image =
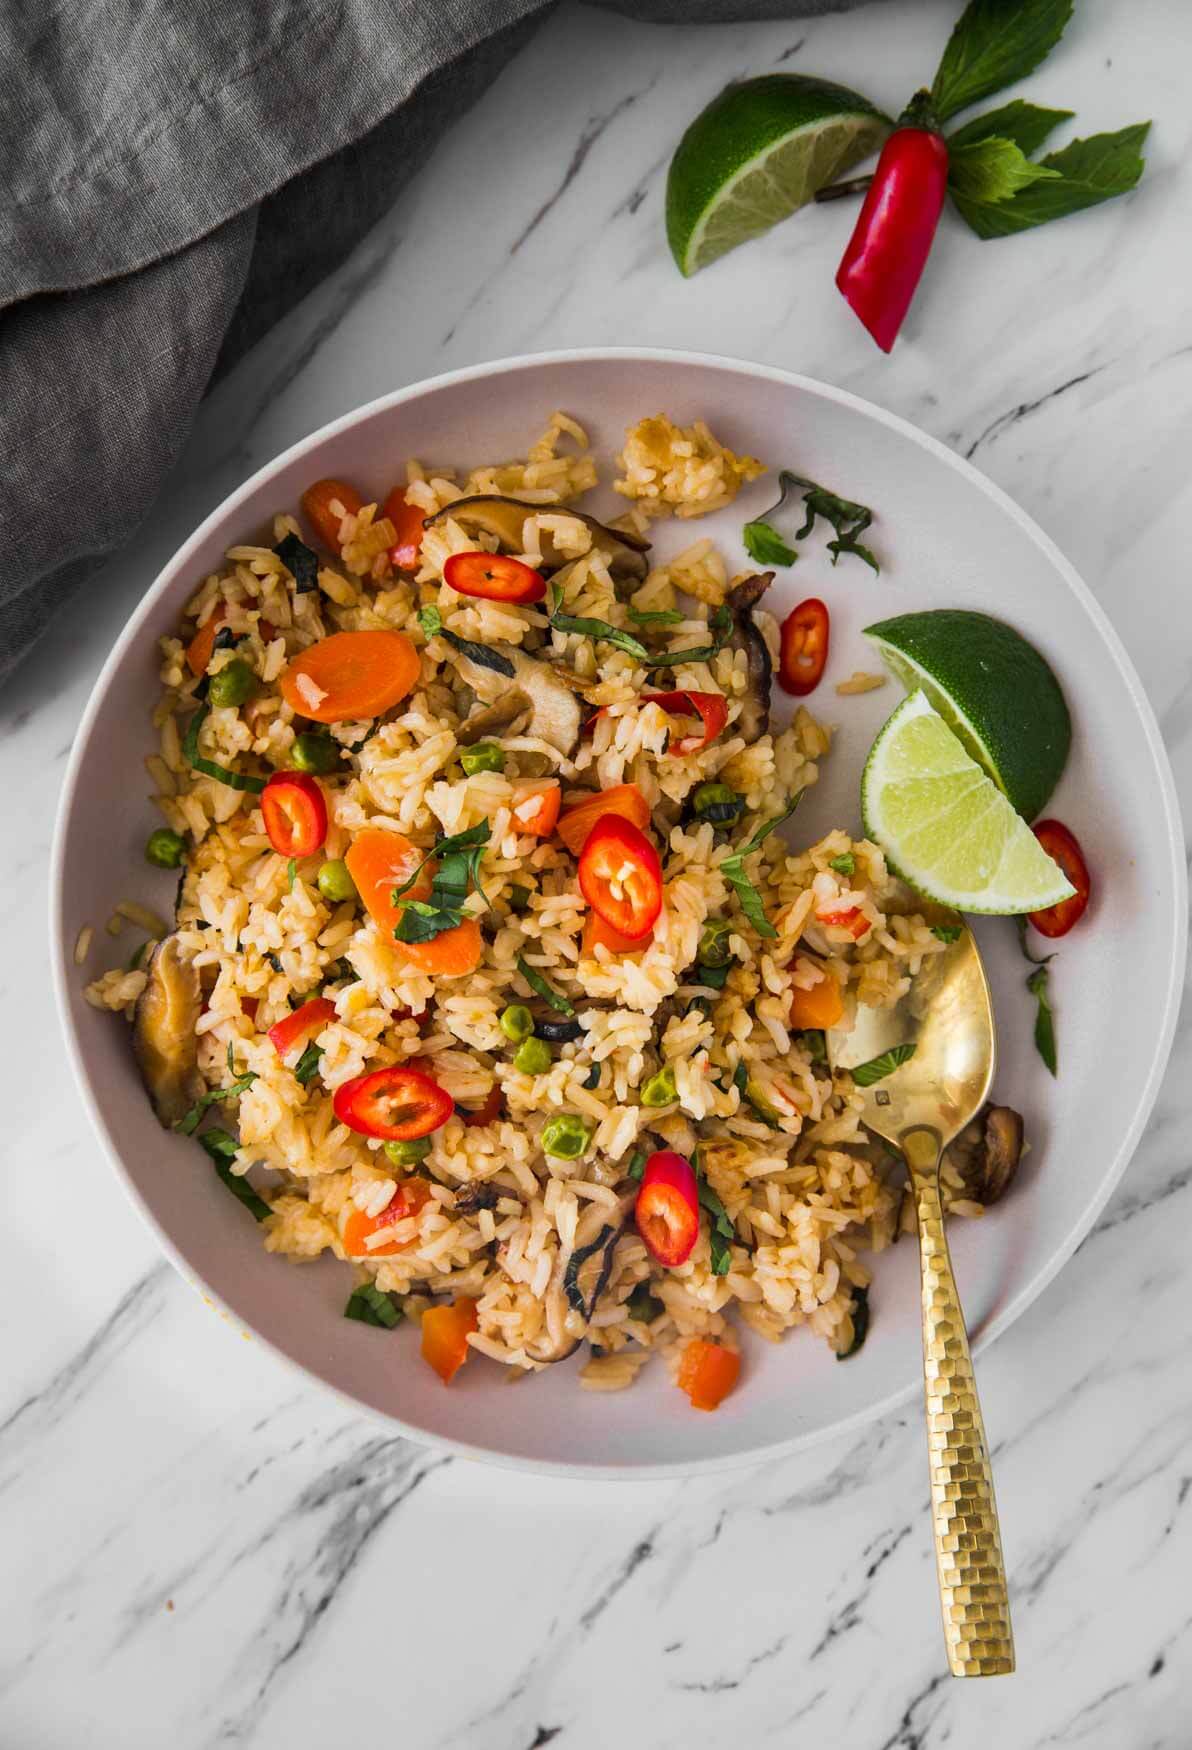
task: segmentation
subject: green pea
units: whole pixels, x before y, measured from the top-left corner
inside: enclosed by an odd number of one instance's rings
[[[534,1031],[533,1017],[528,1007],[520,1004],[511,1004],[504,1009],[499,1018],[500,1029],[508,1039],[517,1044],[529,1039]]]
[[[697,786],[692,798],[692,806],[697,817],[719,825],[727,825],[739,816],[743,808],[743,798],[729,786],[722,783],[710,782]]]
[[[161,868],[177,868],[183,863],[186,853],[185,840],[170,828],[159,828],[151,833],[146,843],[145,854],[148,863]]]
[[[667,1065],[646,1081],[641,1090],[640,1099],[643,1105],[653,1107],[662,1107],[673,1103],[677,1097],[676,1075],[673,1066]]]
[[[719,967],[726,965],[731,957],[727,939],[734,928],[730,920],[719,918],[709,918],[705,923],[701,932],[697,957],[699,963],[704,966]]]
[[[432,1144],[429,1136],[405,1141],[386,1141],[383,1146],[383,1151],[390,1162],[396,1166],[407,1166],[422,1161],[430,1152]]]
[[[589,1127],[575,1114],[563,1114],[547,1122],[542,1134],[542,1146],[545,1153],[558,1158],[572,1160],[580,1158],[587,1150],[590,1139]]]
[[[317,876],[317,886],[323,897],[334,903],[338,903],[356,899],[358,895],[357,888],[345,862],[341,858],[322,863]]]
[[[313,774],[325,774],[335,769],[340,763],[340,748],[328,734],[319,732],[304,732],[295,737],[291,751],[291,765],[298,771]]]
[[[553,1060],[549,1046],[544,1041],[531,1036],[523,1040],[514,1056],[514,1067],[522,1073],[538,1075],[548,1072]]]
[[[471,776],[481,772],[490,771],[499,772],[503,770],[506,762],[506,757],[502,748],[494,742],[480,741],[470,748],[463,749],[460,753],[460,763],[465,774]]]
[[[256,692],[258,683],[256,674],[248,662],[241,658],[234,658],[209,679],[208,700],[213,706],[240,706]]]

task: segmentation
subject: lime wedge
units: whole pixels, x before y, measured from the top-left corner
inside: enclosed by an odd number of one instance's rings
[[[920,690],[905,699],[877,736],[862,776],[862,811],[866,832],[885,852],[894,871],[931,898],[958,911],[1015,915],[1051,907],[1075,891],[1032,833]]]
[[[1041,654],[1010,626],[985,614],[959,608],[904,614],[865,628],[888,669],[910,692],[920,688],[1019,813],[1031,821],[1041,813],[1064,770],[1071,739],[1070,715],[1055,675]]]
[[[667,241],[682,273],[687,277],[740,244],[764,232],[808,202],[815,192],[875,152],[892,124],[861,95],[841,86],[795,74],[772,74],[727,87],[694,121],[682,138],[669,168],[666,203]]]

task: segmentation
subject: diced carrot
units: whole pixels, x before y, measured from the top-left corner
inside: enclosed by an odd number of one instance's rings
[[[478,1328],[477,1303],[474,1299],[462,1298],[446,1306],[432,1306],[423,1314],[421,1324],[421,1352],[423,1357],[448,1386],[469,1355],[468,1335]]]
[[[194,635],[186,649],[185,660],[193,675],[201,678],[206,672],[213,654],[216,635],[227,614],[227,604],[221,602]]]
[[[370,1236],[419,1213],[430,1199],[431,1193],[426,1181],[419,1178],[410,1178],[398,1186],[391,1201],[379,1215],[371,1217],[353,1206],[346,1219],[341,1236],[345,1252],[352,1257],[373,1258],[394,1255],[415,1243],[416,1235],[401,1242],[391,1241],[370,1248],[366,1243]]]
[[[561,787],[555,779],[520,786],[511,803],[514,828],[518,833],[548,838],[558,823],[561,799]]]
[[[330,477],[316,482],[303,492],[301,502],[317,536],[331,552],[340,553],[340,530],[343,514],[355,515],[362,507],[364,500],[356,488],[345,482]],[[342,511],[334,511],[331,507],[334,502],[342,506]]]
[[[794,1029],[830,1029],[838,1024],[843,1014],[843,1000],[839,980],[825,968],[825,977],[811,988],[792,987],[790,1009],[790,1023]]]
[[[424,854],[402,834],[375,827],[366,827],[356,834],[345,856],[346,865],[367,910],[389,941],[402,916],[402,907],[393,903],[392,893],[410,878]],[[432,866],[426,865],[404,898],[426,900],[431,890]]]
[[[572,854],[578,857],[591,831],[599,819],[607,815],[617,815],[629,821],[641,831],[647,831],[650,824],[650,807],[638,786],[632,783],[612,787],[586,798],[563,813],[558,822],[558,834]]]
[[[715,1410],[736,1385],[740,1371],[740,1357],[736,1352],[718,1344],[697,1338],[690,1341],[685,1347],[680,1365],[677,1382],[688,1395],[694,1408],[707,1411]]]
[[[409,965],[429,975],[441,977],[459,977],[475,971],[483,956],[484,944],[479,925],[474,918],[465,917],[461,924],[442,932],[426,942],[418,943],[394,942],[393,948]]]
[[[604,946],[614,955],[643,953],[652,939],[652,934],[644,938],[632,938],[625,936],[608,923],[594,910],[590,909],[586,914],[582,939],[581,950],[583,958],[593,958],[596,946]]]
[[[389,559],[395,569],[417,570],[424,531],[424,509],[408,502],[405,487],[395,487],[385,502],[382,513],[393,525],[396,532],[396,540],[389,550]]]
[[[420,675],[420,657],[406,634],[387,629],[335,633],[312,645],[293,659],[279,677],[282,694],[296,714],[324,723],[377,717],[410,693]]]

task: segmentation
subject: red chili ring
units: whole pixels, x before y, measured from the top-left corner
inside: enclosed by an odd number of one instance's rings
[[[699,1235],[698,1185],[694,1169],[686,1158],[673,1151],[659,1151],[652,1155],[645,1166],[635,1205],[635,1220],[639,1233],[652,1256],[664,1266],[673,1267],[685,1262],[693,1250]]]
[[[404,1067],[392,1066],[361,1075],[339,1086],[333,1095],[333,1109],[337,1119],[359,1134],[386,1140],[411,1141],[428,1135],[445,1124],[455,1108],[452,1098],[436,1081],[421,1072]]]
[[[326,804],[321,787],[313,777],[304,773],[285,771],[276,773],[268,780],[260,798],[265,829],[274,850],[284,858],[310,856],[320,848],[326,837],[328,821]]]

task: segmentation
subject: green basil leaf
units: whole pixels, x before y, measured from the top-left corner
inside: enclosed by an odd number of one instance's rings
[[[293,1072],[300,1085],[306,1088],[319,1072],[322,1053],[321,1049],[312,1040],[305,1048],[296,1063]]]
[[[193,714],[183,738],[181,751],[190,766],[204,775],[212,777],[236,790],[257,795],[264,790],[267,780],[262,777],[242,775],[202,756],[199,751],[199,737],[202,726],[208,716],[210,707],[204,704]]]
[[[760,935],[769,939],[776,938],[777,932],[768,920],[760,893],[744,871],[744,859],[755,852],[775,829],[791,817],[799,805],[803,792],[799,791],[794,796],[783,813],[762,824],[748,841],[719,865],[721,874],[735,890],[741,908]]]
[[[1037,1008],[1034,1032],[1034,1042],[1039,1055],[1053,1077],[1057,1077],[1057,1048],[1053,1013],[1049,998],[1049,974],[1046,965],[1039,964],[1026,982],[1026,987],[1036,999]]]
[[[799,1034],[813,1065],[827,1065],[829,1061],[825,1032],[821,1029],[802,1029]]]
[[[209,1155],[222,1182],[258,1221],[264,1221],[272,1212],[271,1206],[259,1196],[246,1177],[232,1172],[231,1163],[239,1149],[235,1139],[221,1129],[210,1129],[196,1139]]]
[[[963,925],[930,925],[931,932],[937,939],[946,944],[952,944],[959,939],[963,931]]]
[[[717,1194],[697,1166],[698,1184],[698,1202],[709,1218],[710,1261],[713,1274],[719,1276],[726,1275],[731,1267],[731,1244],[736,1236],[735,1227]]]
[[[1046,139],[1062,121],[1072,119],[1074,112],[1047,108],[1017,99],[971,120],[948,136],[949,153],[964,149],[991,136],[1013,141],[1028,157],[1039,149]]]
[[[733,633],[733,620],[731,610],[723,604],[709,617],[708,626],[713,635],[713,643],[688,649],[650,654],[649,663],[651,668],[674,666],[689,662],[711,661],[723,648]]]
[[[1071,16],[1074,0],[970,0],[949,38],[931,88],[934,111],[940,121],[1021,80],[1037,67],[1058,43]]]
[[[406,901],[403,907],[402,916],[393,933],[396,941],[415,945],[431,941],[441,934],[463,923],[463,914],[460,910],[439,908],[426,902]]]
[[[627,1171],[628,1176],[631,1180],[639,1182],[642,1178],[647,1159],[645,1151],[638,1149],[631,1157]]]
[[[290,532],[272,549],[292,575],[295,585],[295,593],[309,593],[317,590],[319,564],[318,555],[294,534]]]
[[[800,805],[804,793],[802,789],[795,793],[782,813],[761,825],[749,840],[734,853],[734,858],[744,858],[757,851],[774,830],[791,818]]]
[[[851,853],[844,853],[830,860],[829,867],[834,871],[844,876],[851,877],[855,872],[856,865],[855,856]]]
[[[859,1352],[865,1342],[870,1326],[869,1288],[863,1286],[854,1286],[852,1306],[853,1338],[848,1348],[838,1353],[836,1359],[842,1362]]]
[[[876,572],[880,571],[879,563],[870,549],[860,543],[859,537],[873,522],[873,512],[867,506],[848,500],[810,480],[785,469],[779,473],[780,497],[767,513],[766,523],[784,509],[792,494],[802,492],[805,521],[793,537],[797,541],[805,540],[812,532],[818,517],[824,517],[834,529],[836,538],[827,544],[835,565],[842,553],[849,553],[861,559]]]
[[[1016,234],[1085,209],[1132,190],[1138,182],[1145,166],[1141,150],[1151,123],[1143,122],[1109,133],[1081,139],[1039,161],[1039,168],[1048,174],[1005,199],[990,202],[974,199],[959,191],[952,191],[957,211],[974,232],[984,240]]]
[[[849,1072],[857,1086],[868,1087],[886,1078],[915,1055],[917,1047],[914,1043],[903,1043],[854,1068]]]
[[[375,1283],[369,1282],[357,1286],[347,1301],[343,1315],[345,1319],[359,1321],[379,1328],[394,1329],[403,1319],[402,1309],[393,1296],[380,1290]]]
[[[287,863],[287,880],[288,888],[292,891],[293,886],[297,875],[297,863],[295,858],[291,857]]]
[[[1018,916],[1013,919],[1018,932],[1020,950],[1024,958],[1033,966],[1047,966],[1056,956],[1055,952],[1039,956],[1032,953],[1028,944],[1027,929],[1027,918],[1023,916]]]
[[[517,970],[534,991],[556,1011],[567,1016],[574,1016],[576,1012],[574,1005],[563,995],[554,989],[540,972],[526,961],[523,956],[518,956],[516,963]]]
[[[606,643],[618,648],[642,662],[650,660],[650,653],[643,644],[629,633],[602,620],[565,615],[554,612],[548,623],[554,629],[591,638],[595,641]]]
[[[201,1121],[203,1115],[210,1106],[236,1099],[256,1081],[256,1072],[247,1071],[229,1086],[210,1090],[201,1095],[187,1112],[172,1127],[183,1135],[192,1135]]]
[[[513,663],[507,658],[485,645],[464,638],[445,628],[441,628],[441,635],[457,652],[478,665],[498,673],[507,678],[512,679],[516,671]]]
[[[796,550],[789,546],[772,526],[765,519],[759,519],[746,524],[742,531],[742,542],[749,556],[758,564],[764,566],[792,566],[798,557]]]
[[[439,608],[432,603],[420,609],[417,616],[418,622],[425,636],[429,640],[442,630],[442,617]]]
[[[949,148],[949,189],[955,197],[977,203],[994,204],[1011,198],[1021,190],[1042,179],[1057,177],[1059,173],[1029,160],[1015,142],[1004,137],[990,136],[965,146]]]
[[[627,611],[629,618],[639,625],[667,625],[681,623],[686,617],[680,610],[674,609],[643,611],[629,605]]]
[[[719,990],[724,988],[730,969],[728,962],[720,966],[711,966],[701,962],[696,965],[692,982],[706,988]]]

